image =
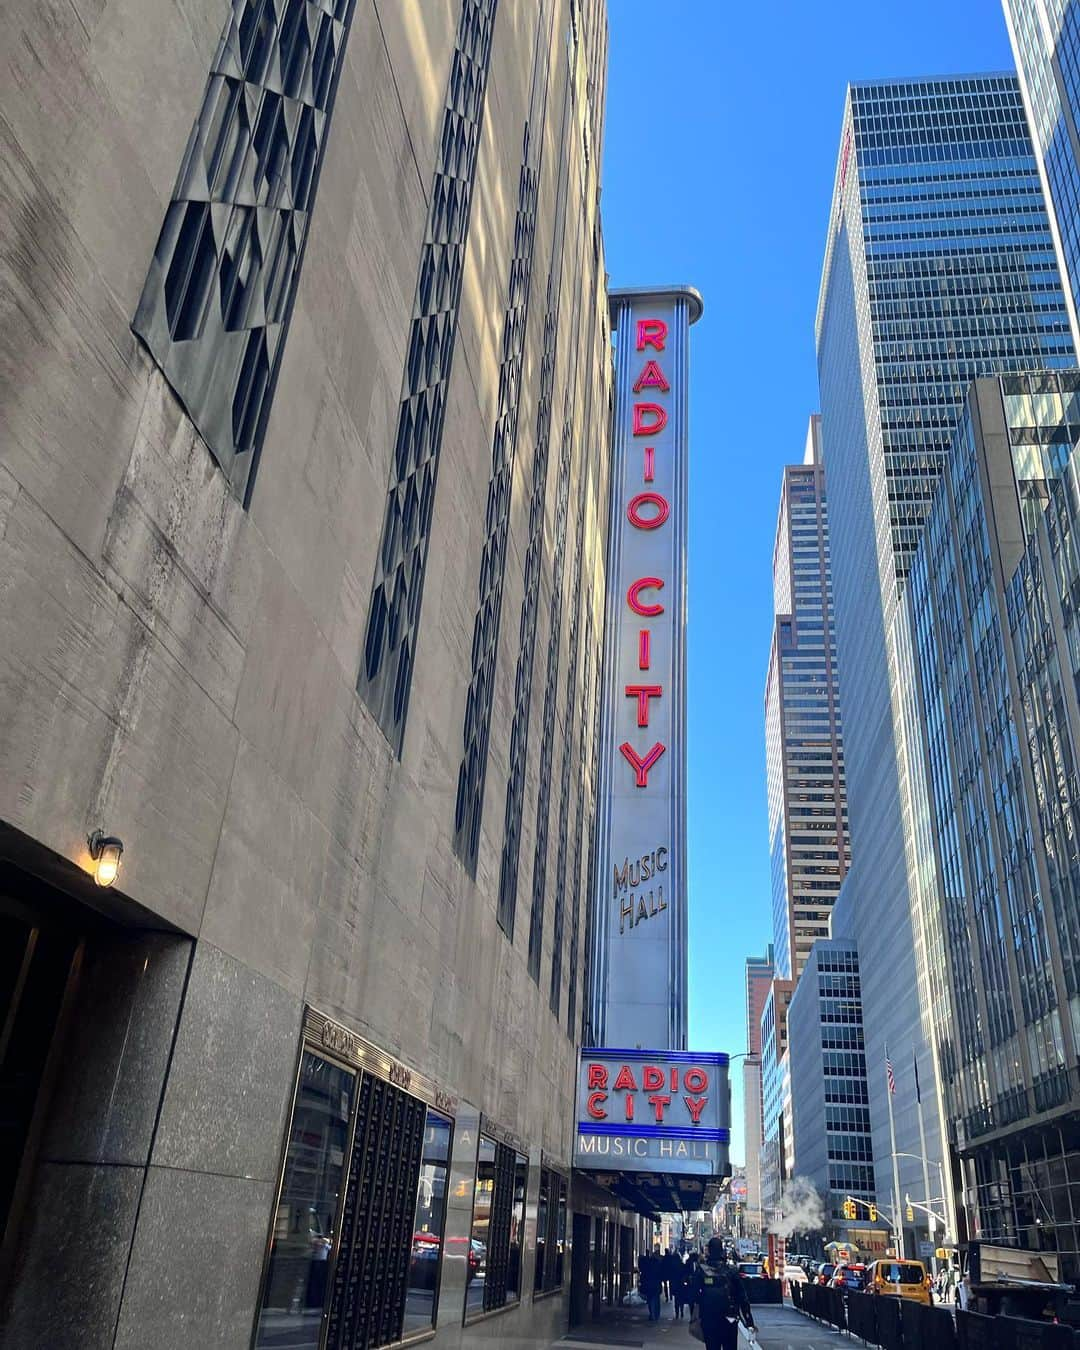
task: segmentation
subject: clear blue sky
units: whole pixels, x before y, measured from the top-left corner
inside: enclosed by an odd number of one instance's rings
[[[762,699],[771,623],[771,562],[781,467],[802,457],[807,421],[817,402],[813,325],[846,82],[852,80],[1012,69],[1012,61],[999,0],[781,0],[777,3],[726,4],[713,0],[609,0],[610,39],[603,200],[607,264],[613,286],[688,281],[705,297],[705,315],[692,331],[689,689],[690,1032],[692,1047],[744,1052],[743,960],[763,950],[771,935]],[[732,1158],[743,1160],[741,1074],[735,1065]]]

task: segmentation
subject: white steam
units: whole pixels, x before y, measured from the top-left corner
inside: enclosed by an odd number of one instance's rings
[[[784,1186],[779,1205],[779,1215],[768,1224],[768,1231],[779,1237],[787,1239],[794,1233],[810,1233],[822,1228],[824,1221],[824,1209],[821,1197],[811,1181],[804,1177],[794,1177]]]

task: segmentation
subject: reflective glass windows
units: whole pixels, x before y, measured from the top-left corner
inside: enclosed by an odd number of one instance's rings
[[[336,1242],[339,1205],[344,1179],[357,1075],[306,1049],[303,1055],[280,1193],[270,1244],[269,1258],[255,1340],[255,1347],[287,1346],[294,1350],[319,1347],[327,1296],[330,1261]]]
[[[404,1328],[405,1336],[434,1325],[438,1294],[442,1242],[444,1234],[449,1153],[452,1125],[449,1119],[430,1110],[427,1114],[413,1228]]]
[[[478,1152],[470,1246],[468,1257],[465,1314],[466,1319],[503,1307],[518,1300],[521,1292],[521,1265],[528,1166],[527,1158],[507,1145],[481,1134]]]

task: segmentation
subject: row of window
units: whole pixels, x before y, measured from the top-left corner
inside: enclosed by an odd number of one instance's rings
[[[421,1334],[435,1327],[446,1258],[464,1266],[465,1291],[462,1316],[465,1322],[519,1302],[524,1293],[524,1228],[529,1159],[511,1145],[482,1131],[477,1139],[469,1237],[446,1235],[450,1166],[455,1130],[453,1118],[368,1070],[343,1064],[305,1043],[288,1135],[278,1200],[269,1241],[254,1340],[255,1350],[312,1350],[362,1345],[372,1350]],[[564,1175],[547,1166],[540,1169],[535,1260],[531,1278],[534,1297],[563,1287],[569,1186]]]

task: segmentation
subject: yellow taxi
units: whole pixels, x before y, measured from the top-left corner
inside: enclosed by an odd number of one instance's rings
[[[922,1262],[913,1260],[879,1259],[871,1264],[867,1272],[866,1293],[891,1295],[911,1299],[926,1305],[932,1305],[931,1280]]]

